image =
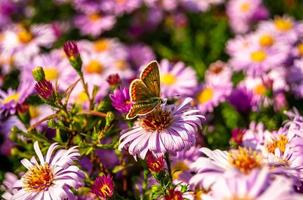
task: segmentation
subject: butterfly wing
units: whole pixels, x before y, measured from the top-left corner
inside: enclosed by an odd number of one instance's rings
[[[141,101],[148,100],[153,97],[153,95],[149,89],[148,89],[144,83],[144,82],[139,79],[134,79],[136,80],[133,80],[130,86],[130,93],[131,101],[133,102],[137,102]]]
[[[145,67],[140,76],[141,79],[148,89],[154,98],[155,97],[160,97],[160,79],[159,68],[159,64],[156,62],[158,61],[152,61]]]
[[[131,119],[136,117],[138,115],[145,115],[153,111],[157,106],[161,105],[161,99],[155,98],[157,99],[151,99],[147,101],[143,102],[138,102],[132,105],[132,107],[126,117],[127,119]]]

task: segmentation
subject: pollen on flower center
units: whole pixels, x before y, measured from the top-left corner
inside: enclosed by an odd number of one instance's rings
[[[267,56],[266,52],[262,50],[257,50],[259,51],[255,51],[251,53],[251,59],[256,62],[261,62],[265,60]]]
[[[157,109],[143,117],[140,120],[141,127],[142,127],[147,131],[152,131],[150,132],[157,131],[161,131],[167,128],[171,125],[172,121],[172,117],[170,112],[159,109]]]
[[[277,138],[278,139],[273,141],[273,142],[266,145],[268,152],[273,153],[275,153],[275,149],[279,149],[283,154],[285,151],[287,143],[288,145],[288,140],[286,136],[285,135],[281,135]]]
[[[209,69],[211,73],[212,72],[214,74],[220,74],[223,70],[223,65],[221,64],[215,64],[209,67],[211,68]]]
[[[289,19],[280,18],[276,18],[274,22],[275,25],[277,29],[284,32],[288,31],[293,28],[293,22]]]
[[[185,164],[186,163],[182,161],[178,161],[177,163],[173,165],[172,169],[173,173],[173,179],[178,179],[180,175],[183,171],[189,170],[189,167]]]
[[[40,113],[37,107],[33,106],[30,106],[29,109],[29,113],[31,118],[35,118],[39,116],[40,114]]]
[[[95,49],[97,52],[101,52],[107,50],[109,48],[109,44],[108,40],[104,39],[99,39],[101,40],[97,40],[94,44]]]
[[[91,20],[93,22],[100,20],[102,17],[100,14],[96,13],[93,13],[88,16],[89,20]]]
[[[2,102],[2,104],[5,104],[10,102],[13,101],[17,102],[19,100],[20,96],[18,93],[17,93],[10,95],[5,98]]]
[[[79,103],[80,104],[86,102],[88,100],[87,93],[86,95],[85,91],[83,91],[79,93],[76,100],[78,104]]]
[[[115,62],[116,67],[120,70],[124,70],[127,69],[127,65],[125,61],[123,60],[119,60]]]
[[[259,84],[254,88],[254,92],[259,95],[262,96],[264,96],[265,95],[267,90],[265,86],[263,85],[265,84],[260,83],[262,84]]]
[[[106,196],[110,196],[111,192],[111,191],[110,187],[106,184],[105,184],[100,188],[100,192],[104,194]]]
[[[47,67],[49,68],[44,68],[45,78],[46,80],[51,81],[57,80],[59,77],[59,71],[54,67]]]
[[[23,43],[27,43],[31,41],[33,39],[33,35],[28,31],[24,29],[22,29],[22,30],[18,32],[18,37],[19,41]]]
[[[176,76],[170,73],[166,73],[168,74],[162,74],[161,77],[161,83],[165,84],[166,85],[173,85],[176,81]]]
[[[274,42],[274,38],[272,36],[268,35],[264,34],[266,35],[262,35],[259,39],[259,44],[264,47],[268,47],[272,46]]]
[[[242,12],[248,12],[250,9],[250,4],[247,2],[245,2],[241,4],[240,9]]]
[[[98,74],[103,72],[103,67],[101,63],[99,61],[95,60],[91,60],[85,68],[85,71],[90,74],[97,73],[98,73]]]
[[[242,148],[240,147],[238,150],[234,150],[230,151],[228,155],[229,161],[232,165],[238,169],[243,173],[246,174],[250,173],[253,169],[260,168],[261,164],[261,158],[262,160],[261,154],[260,154],[256,151],[254,151],[250,149]]]
[[[48,164],[44,164],[46,165],[37,165],[33,167],[28,171],[26,173],[23,177],[22,180],[23,186],[27,191],[38,192],[45,190],[51,186],[52,185],[54,176],[52,171]]]
[[[300,43],[297,47],[298,51],[300,56],[303,56],[303,43]]]
[[[213,98],[214,92],[212,88],[208,87],[207,87],[203,89],[197,97],[198,101],[198,102],[202,104],[207,102]]]

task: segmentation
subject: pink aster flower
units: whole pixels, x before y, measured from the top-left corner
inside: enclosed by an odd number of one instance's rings
[[[189,183],[194,187],[198,186],[202,188],[207,190],[222,177],[225,172],[230,170],[234,170],[239,173],[248,175],[254,170],[265,166],[266,162],[261,153],[257,151],[251,149],[239,147],[239,149],[233,149],[229,151],[213,150],[206,148],[201,148],[202,153],[203,153],[208,157],[200,157],[189,167],[197,173],[190,179]]]
[[[106,199],[105,200],[113,196],[114,190],[114,183],[111,176],[109,175],[102,175],[104,176],[99,176],[95,181],[93,186],[92,187],[92,192],[102,199]]]
[[[207,83],[204,84],[201,88],[196,94],[196,100],[197,106],[203,113],[208,112],[210,112],[222,102],[224,102],[226,99],[230,94],[232,90],[232,85],[230,81],[228,84],[223,82],[222,85],[215,85]]]
[[[197,146],[193,146],[188,149],[185,149],[176,153],[176,155],[171,156],[171,164],[172,172],[174,183],[178,184],[179,183],[188,184],[190,179],[192,175],[190,169],[190,165],[199,158],[202,154],[198,147]]]
[[[64,54],[63,50],[56,49],[47,54],[40,54],[36,56],[35,56],[28,62],[23,64],[21,68],[21,77],[22,79],[26,79],[33,80],[32,74],[32,70],[36,67],[38,66],[42,66],[45,74],[45,79],[50,82],[54,85],[58,83],[58,86],[59,90],[65,90],[78,79],[77,73],[69,63],[68,60]]]
[[[179,95],[182,97],[193,96],[193,92],[197,85],[197,81],[195,72],[192,68],[188,67],[186,67],[184,63],[180,62],[178,62],[175,64],[170,63],[168,60],[165,59],[160,62],[160,67],[161,91],[163,96],[168,97],[173,97],[177,95]]]
[[[302,194],[295,193],[292,186],[292,181],[286,178],[282,177],[275,177],[273,180],[267,168],[253,171],[249,176],[240,175],[232,171],[229,172],[224,175],[224,178],[220,179],[213,185],[211,190],[209,194],[203,196],[203,199],[208,200],[215,200],[238,199],[243,199],[266,200],[277,200],[275,199],[284,200],[298,200],[303,198]]]
[[[301,24],[295,21],[292,17],[286,16],[277,16],[272,20],[268,21],[264,21],[259,24],[258,29],[270,32],[275,35],[278,39],[284,41],[288,43],[293,44],[298,40],[302,32]]]
[[[250,28],[250,24],[253,22],[258,20],[267,18],[268,14],[268,12],[264,6],[263,5],[261,0],[232,0],[228,2],[227,7],[227,14],[230,20],[230,24],[234,32],[239,33],[243,33],[247,32]]]
[[[17,90],[9,89],[5,93],[5,91],[0,90],[0,113],[7,115],[13,114],[17,111],[18,107],[19,106],[24,103],[27,97],[32,93],[34,86],[34,84],[30,82],[26,81],[22,82],[21,82],[18,89]]]
[[[132,105],[131,106],[129,92],[128,88],[119,89],[118,87],[112,94],[109,95],[109,96],[112,102],[113,107],[117,110],[122,113],[128,113]]]
[[[94,12],[86,14],[81,14],[75,17],[75,18],[74,22],[76,27],[78,27],[83,35],[90,35],[94,37],[98,36],[99,35],[105,31],[112,29],[112,28],[116,22],[116,20],[115,16],[111,15],[103,15],[97,12]]]
[[[173,106],[163,105],[158,109],[151,113],[139,119],[134,127],[121,133],[119,149],[126,148],[130,154],[135,157],[138,156],[143,159],[144,159],[148,151],[149,151],[156,155],[161,155],[167,152],[175,153],[184,149],[187,149],[195,144],[196,139],[195,135],[204,117],[198,110],[191,108],[190,104],[192,99],[187,98],[178,106]]]
[[[229,65],[221,61],[217,61],[213,63],[209,66],[209,67],[205,73],[205,82],[210,83],[214,85],[222,85],[223,83],[230,84],[231,84],[232,71]]]
[[[135,9],[139,8],[142,2],[142,0],[110,0],[106,3],[103,3],[107,5],[106,11],[114,14],[119,16],[125,13],[130,13],[134,11]]]
[[[3,184],[0,188],[4,190],[5,192],[2,196],[2,198],[7,199],[11,199],[13,194],[17,191],[13,188],[13,187],[16,182],[17,182],[18,178],[16,175],[10,172],[6,172],[5,175],[3,182]]]
[[[303,77],[302,79],[303,72],[303,59],[299,59],[294,61],[294,65],[290,68],[288,75],[287,73],[287,78],[290,84],[291,90],[294,92],[295,96],[303,98]]]
[[[259,75],[272,69],[278,66],[282,66],[286,60],[286,59],[288,55],[288,50],[289,50],[287,46],[274,46],[270,48],[265,48],[261,47],[257,44],[249,44],[246,48],[233,54],[233,55],[230,61],[230,66],[232,66],[233,67],[235,71],[243,70],[246,73],[252,75]]]
[[[21,162],[28,171],[16,182],[14,186],[17,190],[17,192],[13,194],[12,199],[22,199],[27,200],[31,199],[35,200],[46,199],[60,199],[64,198],[73,199],[75,198],[70,188],[76,188],[82,185],[82,180],[84,176],[81,170],[76,166],[71,164],[81,155],[75,146],[67,150],[60,150],[55,153],[55,150],[58,149],[58,145],[55,143],[50,146],[46,155],[44,157],[39,147],[38,142],[34,142],[34,148],[36,153],[39,159],[39,163],[34,156],[31,160],[25,159],[24,158]]]
[[[155,55],[151,48],[146,45],[138,43],[138,44],[133,45],[128,48],[129,58],[131,62],[132,63],[138,68],[151,61],[155,59]]]
[[[40,51],[41,46],[49,48],[53,44],[56,39],[56,36],[52,27],[52,25],[47,24],[35,25],[27,28],[19,24],[14,24],[11,28],[4,30],[3,37],[0,43],[0,49],[1,49],[0,53],[7,53],[12,56],[13,56],[15,64],[20,65],[30,60],[32,56],[37,55]]]

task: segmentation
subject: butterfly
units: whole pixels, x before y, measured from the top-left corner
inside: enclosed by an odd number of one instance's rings
[[[140,75],[140,79],[136,79],[131,82],[130,87],[130,97],[133,104],[131,108],[126,117],[128,119],[132,119],[136,117],[136,116],[140,116],[145,115],[151,112],[157,107],[161,105],[163,101],[160,97],[160,81],[159,64],[155,61],[151,61],[143,70]]]

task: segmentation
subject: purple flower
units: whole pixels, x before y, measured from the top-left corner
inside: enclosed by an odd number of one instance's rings
[[[238,199],[243,199],[266,200],[298,200],[303,198],[303,196],[294,192],[292,185],[292,181],[284,177],[277,177],[273,178],[268,171],[269,170],[265,168],[261,170],[256,170],[252,172],[249,176],[242,175],[237,173],[233,171],[230,171],[224,175],[224,177],[218,180],[212,187],[210,193],[204,196],[206,200],[215,200]]]
[[[161,88],[161,92],[163,96],[168,97],[172,97],[178,95],[182,97],[194,96],[194,90],[197,86],[198,83],[197,80],[195,72],[191,67],[187,67],[183,62],[178,62],[174,64],[169,62],[169,61],[165,59],[160,62],[160,70]]]
[[[92,192],[102,199],[106,199],[112,197],[114,192],[114,183],[111,176],[109,175],[98,176],[94,183],[92,187]]]
[[[225,101],[228,96],[232,90],[232,85],[230,81],[227,85],[227,83],[222,82],[222,84],[220,85],[215,85],[211,83],[207,83],[202,86],[200,86],[200,88],[196,94],[196,100],[198,108],[204,113],[213,111],[214,108],[218,106],[221,102]]]
[[[199,110],[193,109],[190,104],[192,100],[191,98],[186,98],[180,106],[169,105],[164,105],[152,112],[140,118],[139,119],[133,128],[122,132],[120,138],[120,143],[119,148],[120,150],[124,148],[128,149],[128,152],[136,158],[138,156],[143,159],[144,159],[148,151],[149,151],[156,155],[162,155],[167,152],[175,153],[184,149],[187,149],[194,145],[196,140],[196,133],[198,130],[204,117]]]
[[[252,98],[253,94],[251,92],[244,88],[237,88],[235,89],[234,89],[228,99],[229,99],[229,102],[240,112],[246,113],[250,111],[252,107]]]
[[[18,106],[24,103],[27,97],[32,93],[34,84],[30,82],[26,81],[22,82],[21,81],[19,88],[16,90],[10,89],[9,88],[7,92],[3,91],[0,90],[0,112],[5,115],[14,114],[17,110]]]
[[[136,44],[129,47],[129,58],[132,63],[134,63],[135,66],[139,68],[140,66],[144,65],[152,60],[156,59],[154,53],[151,48],[146,45],[142,44],[138,43],[140,44]]]
[[[129,91],[128,88],[122,88],[124,89],[117,88],[113,93],[109,95],[110,98],[112,102],[112,106],[117,110],[122,113],[128,113],[131,108],[132,105],[130,101]]]
[[[221,178],[226,171],[233,170],[237,171],[239,173],[249,175],[254,169],[259,169],[265,165],[265,161],[261,153],[262,152],[251,150],[253,149],[239,147],[238,149],[233,149],[229,151],[213,150],[206,148],[201,148],[201,151],[208,157],[200,157],[189,167],[193,170],[198,172],[191,178],[189,183],[193,186],[199,186],[204,189],[208,190],[215,183]]]
[[[76,16],[74,22],[76,27],[78,27],[83,35],[90,35],[94,37],[98,36],[99,35],[105,31],[112,29],[115,23],[116,23],[116,19],[114,15],[106,15],[108,14],[101,15],[101,14],[97,12],[93,12],[88,14],[83,14]]]
[[[55,143],[50,146],[45,157],[43,155],[37,142],[34,142],[34,148],[36,153],[39,159],[39,163],[34,156],[31,160],[25,159],[24,158],[21,162],[28,171],[23,175],[21,179],[17,181],[14,187],[17,191],[13,194],[12,199],[29,199],[38,200],[47,198],[56,199],[68,198],[69,199],[74,199],[75,197],[71,191],[71,188],[77,188],[82,185],[82,180],[84,177],[84,175],[80,169],[76,166],[71,163],[80,156],[79,152],[75,146],[67,150],[60,150],[55,153],[54,152],[59,146]]]

